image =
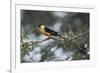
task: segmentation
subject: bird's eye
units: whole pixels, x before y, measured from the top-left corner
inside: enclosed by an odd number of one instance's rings
[[[39,26],[40,28],[40,25]]]
[[[40,27],[44,24],[40,24],[39,27]]]

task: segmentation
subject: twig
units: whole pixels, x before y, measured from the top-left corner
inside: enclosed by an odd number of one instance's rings
[[[50,39],[51,38],[46,38],[46,39],[39,41],[36,42],[39,43],[43,43],[41,42],[46,41]]]
[[[90,32],[88,31],[86,32],[85,32],[76,36],[72,38],[73,40],[86,34]]]
[[[55,38],[51,36],[49,39],[49,37],[43,40],[39,41],[37,41],[37,43],[41,43],[50,39],[51,39],[59,41],[63,41],[63,39],[57,38]]]
[[[66,60],[70,60],[68,59],[72,57],[70,56],[68,56],[68,54]]]
[[[75,45],[82,54],[85,53],[83,54],[87,54],[87,52],[83,50],[84,49],[77,45],[79,44],[76,44],[76,45]]]
[[[59,41],[60,41],[64,40],[61,38],[57,38],[51,37],[51,39]]]

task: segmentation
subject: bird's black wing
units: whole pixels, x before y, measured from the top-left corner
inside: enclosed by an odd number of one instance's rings
[[[50,33],[52,35],[57,35],[57,32],[54,31],[47,27],[45,27],[45,31]]]

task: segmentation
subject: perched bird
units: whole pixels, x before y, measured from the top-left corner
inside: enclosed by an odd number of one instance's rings
[[[55,31],[49,28],[42,24],[39,25],[39,30],[41,34],[48,36],[49,36],[49,38],[52,36],[62,36],[60,35]]]

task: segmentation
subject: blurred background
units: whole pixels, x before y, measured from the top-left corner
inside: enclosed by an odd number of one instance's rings
[[[20,11],[21,15],[21,34],[20,32],[21,36],[21,54],[20,59],[21,57],[21,63],[37,62],[41,62],[58,61],[63,61],[80,60],[89,60],[90,58],[89,37],[89,13],[72,12],[54,11],[44,11],[26,10],[22,10]],[[41,23],[57,32],[61,34],[65,37],[65,40],[62,42],[57,40],[51,39],[44,41],[40,43],[36,42],[39,41],[43,40],[48,37],[46,36],[41,34],[38,29],[38,25],[41,24]]]

